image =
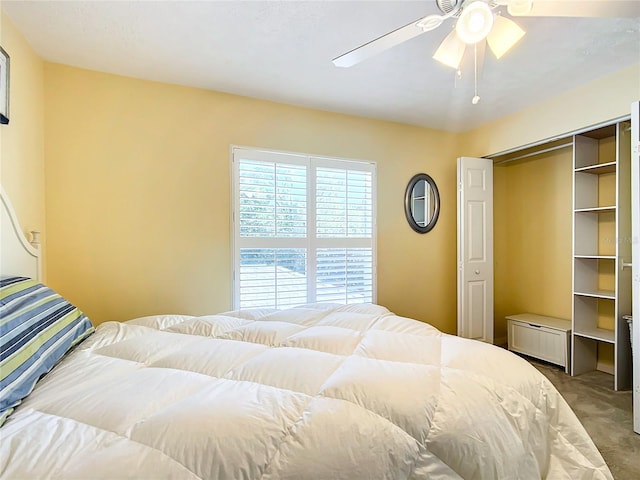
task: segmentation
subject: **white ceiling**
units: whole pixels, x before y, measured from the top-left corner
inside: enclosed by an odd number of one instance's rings
[[[434,0],[414,1],[79,1],[23,1],[1,0],[2,8],[40,56],[46,60],[94,70],[272,100],[278,102],[459,132],[466,130],[640,62],[640,18],[520,18],[516,20],[528,33],[521,42],[499,62],[488,52],[478,86],[481,102],[473,106],[473,63],[467,64],[462,79],[456,81],[454,72],[430,58],[451,27],[450,22],[350,68],[337,68],[331,59],[377,37],[431,13],[439,13]]]

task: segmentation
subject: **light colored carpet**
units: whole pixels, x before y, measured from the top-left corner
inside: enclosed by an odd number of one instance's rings
[[[527,358],[533,365],[551,381],[574,411],[590,435],[609,467],[616,480],[640,480],[640,435],[633,433],[632,391],[618,392],[613,391],[613,376],[597,371],[574,377],[565,374],[563,369]]]

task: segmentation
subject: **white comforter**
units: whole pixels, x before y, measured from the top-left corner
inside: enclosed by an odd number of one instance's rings
[[[501,348],[444,334],[429,325],[393,315],[381,306],[314,305],[285,311],[244,311],[212,316],[153,316],[122,323],[108,322],[49,373],[0,430],[0,476],[9,479],[167,478],[186,479],[458,479],[611,479],[611,474],[577,418],[551,384],[528,363]]]

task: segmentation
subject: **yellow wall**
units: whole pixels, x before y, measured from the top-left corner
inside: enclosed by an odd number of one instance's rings
[[[459,153],[455,135],[421,128],[294,107],[237,96],[110,75],[47,63],[45,73],[47,253],[50,285],[78,303],[96,323],[158,313],[210,314],[231,308],[230,207],[229,153],[232,144],[376,161],[378,178],[378,302],[399,314],[428,321],[447,332],[455,333],[456,323],[456,215],[455,160]],[[427,172],[435,179],[441,191],[442,209],[437,226],[427,235],[415,234],[404,218],[403,197],[407,181],[417,172]]]
[[[23,227],[45,229],[47,282],[86,310],[96,323],[161,312],[210,313],[230,308],[229,145],[234,144],[376,161],[378,165],[378,301],[400,314],[431,322],[447,332],[455,332],[456,291],[455,280],[456,192],[454,159],[462,154],[479,156],[500,151],[627,114],[630,100],[640,97],[639,66],[632,67],[473,131],[457,135],[414,127],[300,108],[219,93],[109,75],[43,62],[4,15],[0,40],[12,58],[11,125],[0,127],[2,184],[12,198]],[[443,209],[437,227],[426,236],[411,232],[403,216],[403,195],[407,180],[418,171],[430,173],[439,185]],[[508,182],[497,173],[496,198],[509,198]],[[517,268],[497,264],[496,275],[511,281]],[[510,201],[497,204],[496,223],[508,213]],[[520,308],[509,298],[497,299],[497,309]],[[496,250],[505,246],[510,232],[496,234]],[[564,317],[560,301],[554,315]],[[502,286],[496,281],[496,296]]]
[[[462,140],[469,155],[484,156],[501,152],[571,132],[630,114],[630,104],[640,98],[640,62],[637,64],[567,92],[561,93],[549,99],[516,113],[486,124],[463,135]]]
[[[10,57],[10,101],[9,124],[0,126],[0,183],[7,193],[25,232],[32,230],[45,230],[44,155],[44,63],[0,9],[0,44]]]
[[[521,160],[494,166],[494,222],[495,338],[504,338],[507,334],[505,316],[526,312],[567,319],[572,319],[572,184],[573,164],[571,147]]]

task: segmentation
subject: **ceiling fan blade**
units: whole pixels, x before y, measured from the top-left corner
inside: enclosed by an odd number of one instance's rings
[[[408,24],[380,37],[350,51],[332,60],[333,64],[339,67],[350,67],[362,61],[397,45],[438,27],[446,17],[438,15],[430,15]]]
[[[533,0],[531,9],[528,13],[521,15],[514,13],[513,16],[531,16],[580,17],[617,17],[621,18],[630,17],[640,17],[640,1],[636,0]],[[505,1],[499,1],[500,4],[509,3],[509,0]]]

